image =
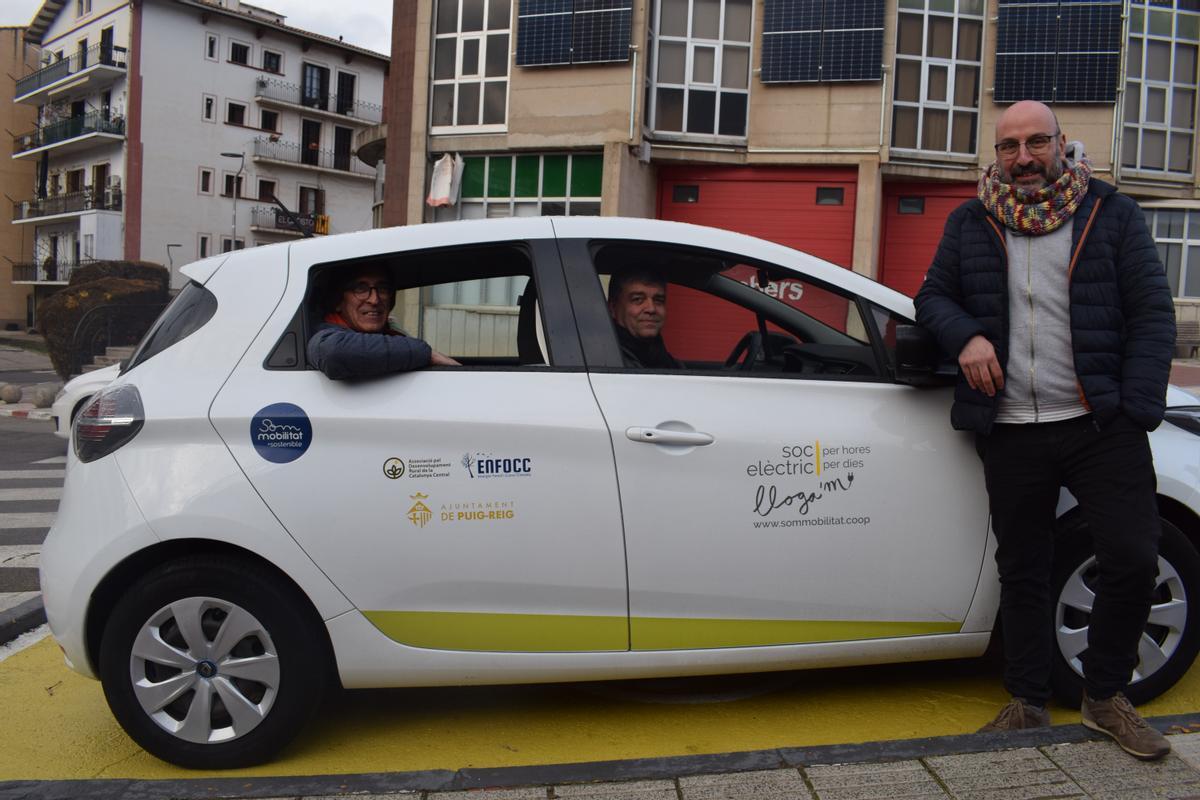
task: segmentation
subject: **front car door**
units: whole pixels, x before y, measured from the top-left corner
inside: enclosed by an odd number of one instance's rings
[[[893,382],[876,319],[888,317],[829,280],[856,275],[791,251],[738,237],[681,227],[672,246],[633,241],[629,228],[584,226],[569,220],[555,222],[577,316],[593,335],[585,335],[591,382],[611,432],[620,488],[629,567],[631,649],[685,649],[850,641],[956,633],[963,626],[979,577],[987,540],[987,503],[980,472],[969,438],[950,429],[946,392],[918,390]],[[665,344],[685,368],[650,370],[625,367],[612,336],[602,288],[609,273],[631,265],[650,265],[668,279]],[[724,365],[741,341],[745,346],[736,364]],[[661,237],[665,225],[646,232]]]
[[[335,247],[313,242],[293,249],[288,290],[260,338],[272,346],[240,364],[212,406],[212,420],[259,493],[300,545],[380,631],[399,643],[426,648],[487,651],[567,651],[628,649],[625,569],[617,490],[608,433],[590,390],[548,220],[530,219],[497,224],[446,223],[339,237]],[[387,266],[405,292],[398,301],[422,304],[419,334],[435,348],[464,362],[465,366],[432,368],[365,381],[335,381],[305,364],[301,346],[318,319],[316,283],[366,259]],[[499,231],[504,242],[486,241]]]

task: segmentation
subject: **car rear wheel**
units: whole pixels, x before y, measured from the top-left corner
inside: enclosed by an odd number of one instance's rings
[[[197,557],[164,564],[133,585],[114,607],[102,637],[99,669],[107,702],[118,721],[133,739],[151,754],[180,766],[205,769],[241,767],[264,762],[290,741],[318,704],[329,671],[324,648],[314,646],[314,619],[295,590],[268,570],[226,558]]]
[[[1150,615],[1138,646],[1139,659],[1126,694],[1135,705],[1145,703],[1170,689],[1190,668],[1200,647],[1200,555],[1179,528],[1162,519],[1162,537],[1159,544],[1158,570]],[[1096,558],[1087,526],[1076,520],[1057,539],[1052,592],[1055,602],[1054,628],[1057,647],[1051,671],[1055,698],[1066,707],[1075,708],[1080,705],[1084,686],[1081,657],[1086,648],[1097,574]]]

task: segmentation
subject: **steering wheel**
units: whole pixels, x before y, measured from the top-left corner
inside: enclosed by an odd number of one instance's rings
[[[763,352],[763,341],[761,333],[754,329],[742,336],[724,362],[725,368],[732,368],[741,371],[751,370]]]

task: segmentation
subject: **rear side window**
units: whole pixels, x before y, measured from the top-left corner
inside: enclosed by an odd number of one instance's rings
[[[138,345],[125,370],[131,369],[190,335],[206,324],[216,311],[217,303],[215,296],[201,285],[190,281],[166,308]]]

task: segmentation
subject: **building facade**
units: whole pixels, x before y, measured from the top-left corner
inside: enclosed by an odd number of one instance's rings
[[[1098,175],[1142,202],[1168,271],[1182,318],[1200,315],[1200,140],[1196,135],[1200,3],[1195,0],[1064,2],[989,0],[625,0],[593,5],[577,0],[418,0],[407,34],[412,43],[412,82],[388,95],[412,98],[407,121],[392,101],[387,130],[411,130],[409,175],[403,192],[389,186],[383,217],[406,222],[529,214],[600,214],[663,218],[733,229],[802,249],[912,294],[921,283],[949,211],[974,193],[981,170],[993,161],[993,125],[1006,104],[1028,96],[1052,104],[1069,139],[1083,142]],[[447,152],[466,159],[460,198],[452,207],[426,207],[432,165]]]
[[[34,288],[20,266],[32,260],[33,232],[26,227],[11,224],[15,208],[7,202],[0,209],[0,329],[24,329],[34,324]],[[38,66],[38,49],[25,41],[25,29],[21,27],[0,28],[0,93],[11,97],[15,89],[15,79]],[[35,170],[33,164],[5,158],[0,164],[0,187],[8,197],[23,197],[34,185]],[[36,123],[36,110],[19,104],[0,104],[0,129],[11,131],[31,129]]]
[[[309,233],[334,233],[370,228],[376,170],[352,156],[355,132],[381,122],[386,57],[286,25],[283,15],[232,0],[46,0],[27,37],[41,46],[42,63],[18,82],[15,100],[37,111],[37,127],[16,137],[13,157],[36,165],[35,186],[17,203],[16,222],[36,231],[30,268],[40,289],[50,290],[66,283],[74,266],[96,259],[140,259],[172,265],[175,286],[180,265],[219,252],[278,242]],[[281,212],[272,199],[277,197],[295,217]]]

